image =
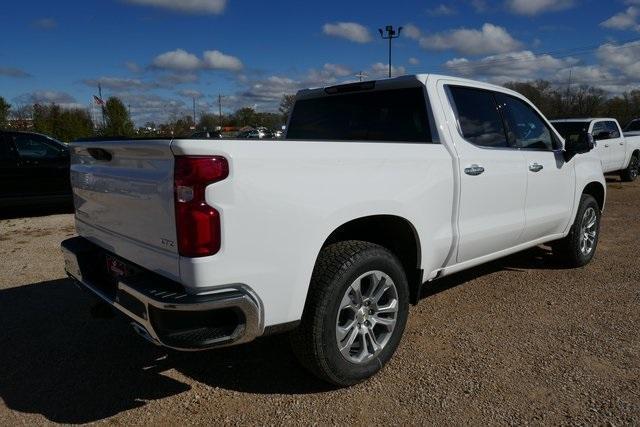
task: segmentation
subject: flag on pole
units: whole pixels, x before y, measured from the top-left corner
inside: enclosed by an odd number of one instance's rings
[[[93,96],[95,104],[101,106],[105,106],[105,103],[103,99],[95,95]]]

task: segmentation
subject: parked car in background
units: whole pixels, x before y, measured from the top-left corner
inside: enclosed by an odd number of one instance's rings
[[[263,139],[267,137],[267,135],[263,130],[255,129],[251,129],[253,130],[248,130],[238,133],[237,138],[244,139]]]
[[[342,386],[357,383],[375,374],[390,360],[403,335],[411,301],[417,304],[422,288],[437,279],[543,243],[553,246],[553,255],[570,267],[582,267],[592,260],[598,244],[600,218],[607,194],[601,165],[588,140],[567,144],[530,101],[513,91],[486,83],[435,75],[416,75],[300,91],[296,97],[285,140],[259,143],[235,140],[211,144],[201,140],[83,141],[74,143],[71,172],[76,208],[76,228],[79,236],[61,243],[69,276],[127,316],[141,336],[156,344],[180,350],[200,350],[243,343],[264,335],[289,331],[295,353],[303,365],[320,378]],[[108,162],[95,155],[96,147],[113,157]]]
[[[634,181],[639,174],[640,162],[640,135],[620,131],[621,127],[616,119],[608,118],[591,118],[589,119],[577,119],[555,120],[551,122],[569,144],[589,138],[595,141],[595,153],[600,157],[604,173],[619,172],[622,179],[628,182]]]
[[[17,206],[43,203],[72,202],[72,195],[69,174],[69,168],[70,160],[68,147],[61,142],[44,135],[30,132],[0,131],[0,206]]]
[[[190,136],[190,137],[194,139],[218,139],[222,138],[222,134],[220,132],[216,131],[198,131],[194,133]]]
[[[624,130],[624,134],[630,136],[635,136],[640,135],[640,119],[633,119],[625,126]]]

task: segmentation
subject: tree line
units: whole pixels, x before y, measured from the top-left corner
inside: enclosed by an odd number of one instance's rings
[[[16,110],[0,95],[0,128],[8,128],[10,117],[12,128],[20,130],[32,129],[65,141],[70,141],[87,136],[156,136],[161,137],[188,136],[196,130],[214,130],[220,127],[241,128],[247,126],[263,126],[274,130],[286,123],[295,99],[295,95],[284,95],[282,99],[277,113],[265,112],[258,112],[251,108],[241,108],[232,113],[221,116],[208,113],[202,113],[196,123],[191,115],[175,116],[163,123],[149,122],[136,129],[128,110],[122,101],[116,97],[109,98],[103,108],[104,122],[95,124],[87,110],[74,108],[63,108],[55,104],[45,105],[37,104]],[[508,82],[504,86],[522,94],[530,100],[550,119],[596,117],[615,117],[623,126],[635,118],[640,118],[640,90],[634,90],[614,96],[608,96],[604,90],[595,86],[585,85],[563,88],[542,79],[530,82]]]
[[[76,139],[94,136],[115,137],[154,136],[161,137],[188,136],[197,130],[214,130],[219,127],[228,128],[242,128],[248,126],[255,127],[262,126],[272,129],[278,129],[285,123],[294,100],[294,95],[284,95],[278,113],[258,112],[251,108],[241,108],[230,114],[218,115],[207,113],[200,114],[197,124],[191,115],[173,116],[163,123],[146,122],[143,126],[136,128],[129,111],[118,97],[110,97],[105,103],[98,123],[95,123],[87,110],[79,108],[64,108],[56,104],[36,104],[15,109],[0,95],[0,129],[10,128],[16,130],[31,130],[51,136],[63,141],[72,141]]]

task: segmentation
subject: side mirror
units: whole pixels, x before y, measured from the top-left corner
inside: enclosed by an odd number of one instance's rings
[[[565,143],[564,156],[566,161],[570,160],[575,156],[579,154],[583,154],[589,152],[595,148],[595,140],[593,136],[589,133],[582,133],[578,138],[574,139],[567,139]]]

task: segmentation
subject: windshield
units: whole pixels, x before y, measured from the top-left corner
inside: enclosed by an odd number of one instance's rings
[[[432,140],[424,94],[422,87],[413,88],[362,92],[300,100],[295,103],[287,134],[287,139],[312,140],[358,141],[432,142]]]
[[[633,120],[627,125],[624,131],[627,132],[635,132],[640,131],[640,120]]]
[[[587,133],[591,122],[586,121],[584,122],[552,122],[552,124],[555,128],[562,136],[565,140],[575,142],[580,139],[580,137]]]

